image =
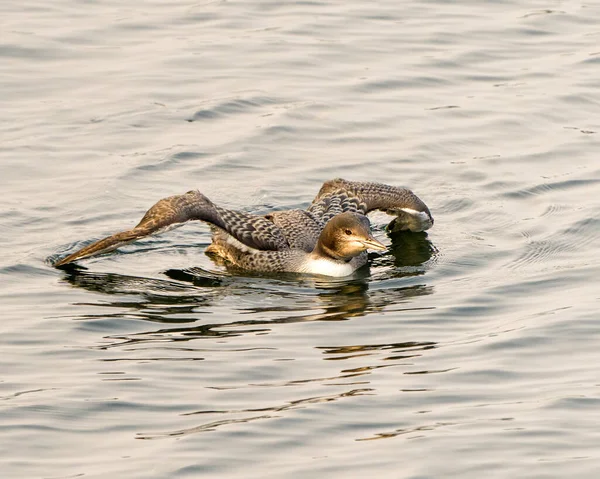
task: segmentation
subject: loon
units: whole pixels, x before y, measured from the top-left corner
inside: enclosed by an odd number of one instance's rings
[[[115,234],[95,242],[69,255],[54,264],[58,267],[114,250],[123,245],[144,237],[161,232],[192,220],[208,222],[212,232],[212,242],[206,252],[219,256],[228,264],[244,270],[265,273],[305,273],[337,277],[348,276],[367,263],[366,249],[385,251],[385,246],[372,236],[369,220],[366,215],[373,210],[380,210],[397,217],[390,224],[396,229],[416,232],[425,231],[433,225],[433,218],[427,206],[409,189],[391,186],[381,183],[348,181],[339,178],[325,182],[307,210],[296,209],[277,211],[261,216],[217,206],[204,195],[196,190],[162,199],[149,209],[138,224],[132,229]]]

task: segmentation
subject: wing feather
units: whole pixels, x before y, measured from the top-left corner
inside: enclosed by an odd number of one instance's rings
[[[409,189],[397,187],[375,182],[355,182],[338,178],[324,183],[308,210],[319,215],[326,221],[337,214],[347,211],[353,211],[367,214],[374,210],[380,210],[397,217],[397,222],[407,229],[414,231],[422,231],[432,226],[433,219],[427,205]]]
[[[204,221],[222,229],[242,243],[252,248],[260,250],[282,250],[290,248],[287,241],[279,228],[264,217],[218,207],[198,191],[193,190],[181,195],[171,196],[160,200],[147,211],[140,222],[133,229],[117,233],[93,243],[58,261],[54,266],[61,266],[75,261],[111,251],[123,245],[144,237],[157,233],[186,222],[194,220]]]

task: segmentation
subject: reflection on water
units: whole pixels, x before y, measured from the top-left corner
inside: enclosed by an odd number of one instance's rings
[[[411,427],[404,429],[400,428],[390,432],[381,433],[377,433],[370,437],[356,438],[356,441],[368,441],[380,439],[388,439],[403,435],[410,435],[410,439],[418,438],[423,436],[422,432],[433,431],[440,428],[454,425],[457,423],[447,422],[436,422],[436,423]]]
[[[339,393],[322,396],[314,396],[291,400],[281,404],[265,406],[258,408],[236,409],[204,409],[181,414],[184,416],[207,416],[212,418],[198,425],[166,432],[140,433],[135,436],[139,439],[154,439],[213,431],[223,426],[250,422],[258,420],[282,418],[286,412],[298,409],[309,408],[317,404],[333,402],[351,397],[365,395],[376,395],[376,389],[368,387],[369,381],[364,377],[377,369],[395,366],[409,366],[404,360],[419,357],[426,351],[434,349],[437,344],[432,342],[408,342],[404,343],[344,346],[334,347],[317,347],[325,350],[323,354],[339,356],[323,358],[341,360],[354,359],[365,355],[364,361],[368,359],[387,362],[382,365],[366,365],[361,367],[342,369],[339,374],[335,376],[286,381],[281,383],[254,383],[243,386],[225,388],[229,390],[260,388],[275,388],[300,386],[310,383],[328,384],[342,389]],[[213,416],[226,416],[226,419],[217,419]],[[394,435],[402,434],[397,431]]]
[[[119,341],[102,345],[105,348],[158,341],[187,341],[201,338],[224,337],[232,337],[244,334],[269,333],[274,325],[312,321],[337,321],[365,315],[370,312],[382,310],[387,306],[405,301],[416,296],[431,294],[433,289],[420,285],[367,292],[367,283],[346,285],[310,296],[281,291],[277,295],[280,306],[257,306],[237,309],[240,314],[250,314],[254,317],[266,319],[251,319],[228,322],[210,323],[185,327],[151,330],[118,337]],[[173,323],[185,323],[198,321],[199,317],[191,316],[181,318],[181,314],[194,314],[199,306],[208,306],[211,300],[204,298],[197,300],[192,296],[190,305],[184,297],[179,304],[172,306],[165,305],[164,301],[153,303],[148,297],[138,302],[106,302],[93,304],[97,306],[134,309],[135,313],[127,313],[83,315],[77,319],[92,319],[112,317],[143,319],[156,322]],[[177,319],[171,319],[168,314],[177,314]],[[407,307],[406,311],[414,308]]]
[[[435,247],[429,240],[426,233],[410,233],[403,232],[392,235],[391,253],[389,257],[393,258],[393,262],[394,266],[401,268],[409,266],[418,267],[429,261],[437,251]],[[411,274],[423,274],[423,269],[413,269]]]
[[[159,279],[139,277],[114,273],[95,273],[76,267],[68,270],[64,279],[74,286],[105,295],[116,296],[126,295],[131,299],[126,300],[121,298],[108,301],[102,299],[96,302],[76,303],[81,306],[100,306],[104,308],[115,308],[116,312],[87,313],[74,319],[126,318],[168,323],[181,323],[194,322],[197,318],[181,315],[191,315],[198,306],[210,304],[211,298],[218,290],[212,289],[204,289],[183,283]]]
[[[324,350],[324,354],[333,355],[337,356],[324,358],[331,360],[341,360],[353,358],[359,356],[369,356],[373,351],[391,353],[390,355],[383,358],[385,360],[393,360],[406,359],[421,356],[420,351],[435,348],[435,343],[431,342],[407,342],[405,343],[379,344],[373,345],[358,345],[335,347],[319,347]],[[349,371],[355,372],[358,370],[354,369]]]
[[[136,439],[157,439],[176,436],[183,436],[203,432],[213,431],[222,426],[250,422],[258,420],[271,419],[281,417],[283,413],[294,410],[309,407],[315,404],[332,402],[347,398],[370,394],[373,389],[367,388],[360,388],[358,389],[352,389],[339,394],[313,397],[295,400],[281,405],[269,406],[262,408],[242,410],[221,410],[199,411],[183,414],[186,416],[201,415],[205,414],[216,415],[241,415],[245,417],[227,419],[212,421],[188,428],[159,433],[139,433]],[[269,413],[265,414],[256,415],[256,413]],[[248,412],[254,414],[247,416]]]

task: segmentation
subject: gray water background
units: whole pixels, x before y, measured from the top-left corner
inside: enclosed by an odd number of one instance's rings
[[[4,2],[0,7],[0,204],[0,477],[5,478],[154,478],[235,477],[534,478],[597,477],[600,470],[600,156],[600,3],[565,1],[444,2],[440,1],[184,1],[55,1]],[[157,199],[197,188],[218,204],[254,212],[307,206],[324,181],[338,176],[411,187],[430,207],[437,223],[426,235],[385,235],[385,218],[374,217],[377,238],[391,246],[387,254],[374,257],[370,270],[349,281],[233,276],[202,253],[211,240],[207,226],[193,223],[82,264],[89,269],[71,273],[53,269],[50,262],[90,241],[134,225]]]

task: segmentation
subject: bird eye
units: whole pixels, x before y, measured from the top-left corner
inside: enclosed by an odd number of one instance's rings
[[[353,232],[349,229],[346,229],[345,232],[346,235],[351,235],[352,233]]]

